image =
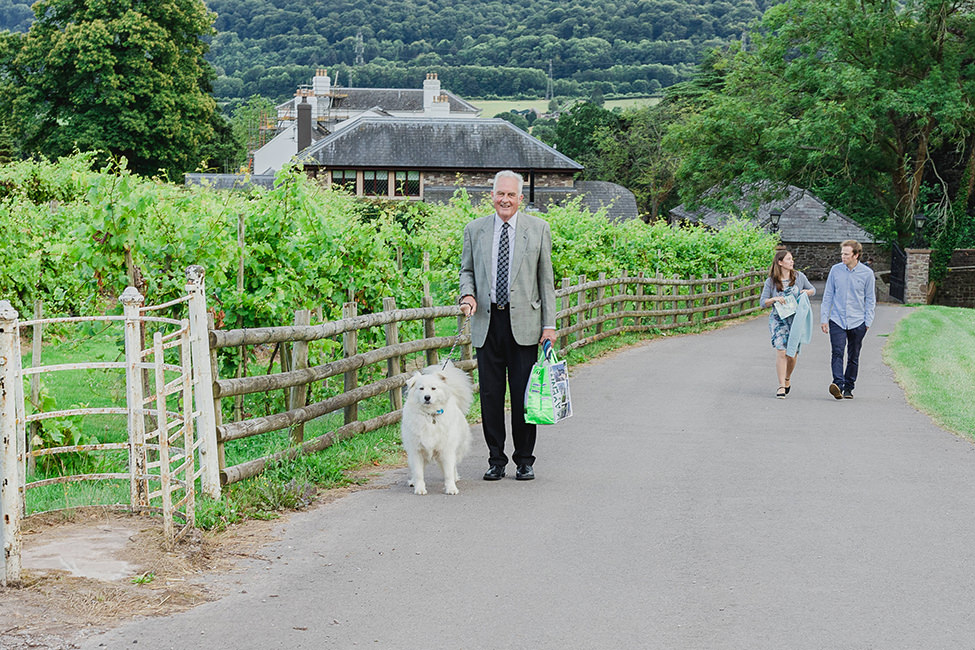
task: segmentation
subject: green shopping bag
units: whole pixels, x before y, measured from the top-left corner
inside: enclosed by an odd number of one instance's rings
[[[549,341],[545,341],[540,351],[538,360],[533,366],[525,394],[525,422],[535,424],[554,424],[572,415],[572,411],[566,362],[558,359]]]

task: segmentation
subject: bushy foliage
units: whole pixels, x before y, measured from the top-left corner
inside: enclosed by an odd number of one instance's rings
[[[125,161],[95,170],[90,156],[79,154],[55,162],[29,161],[0,167],[0,277],[0,298],[8,299],[25,316],[36,299],[45,300],[47,314],[88,313],[110,307],[131,281],[145,294],[147,304],[157,304],[184,295],[185,267],[200,263],[207,271],[208,300],[221,327],[271,326],[291,323],[294,310],[321,308],[325,319],[341,318],[343,303],[354,299],[361,314],[380,311],[383,297],[393,297],[400,307],[419,306],[424,280],[430,283],[436,304],[452,304],[455,300],[464,224],[493,210],[489,203],[477,204],[461,189],[447,205],[394,202],[364,202],[344,192],[327,189],[292,168],[281,171],[271,191],[221,192],[204,187],[186,188],[140,177],[127,170]],[[615,225],[602,212],[591,213],[577,200],[540,214],[552,224],[555,277],[596,276],[600,271],[675,275],[729,274],[765,265],[775,242],[771,236],[738,222],[719,232],[634,221]],[[237,267],[243,253],[244,290],[237,290]],[[244,225],[244,249],[237,244],[239,221]],[[423,276],[423,253],[429,254],[430,271]]]
[[[776,244],[774,237],[744,221],[733,221],[720,231],[712,231],[700,226],[673,227],[661,222],[648,225],[637,219],[616,225],[605,218],[605,211],[590,212],[576,200],[562,207],[552,206],[545,217],[551,224],[553,241],[553,262],[556,278],[584,275],[591,279],[604,271],[611,277],[625,271],[631,276],[638,274],[688,277],[710,275],[731,275],[753,268],[766,266]]]

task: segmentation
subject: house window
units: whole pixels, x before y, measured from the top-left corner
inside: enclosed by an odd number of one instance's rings
[[[395,177],[396,181],[395,188],[395,196],[403,196],[420,197],[420,171],[397,171]]]
[[[356,194],[356,170],[332,170],[332,182],[333,184],[344,188],[354,194]]]
[[[382,170],[380,171],[363,171],[363,194],[369,196],[388,196],[389,175],[388,171]]]

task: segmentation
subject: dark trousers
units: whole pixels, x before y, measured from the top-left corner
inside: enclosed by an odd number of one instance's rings
[[[478,365],[482,427],[489,452],[489,464],[505,466],[508,460],[505,450],[506,429],[505,424],[505,400],[506,384],[510,392],[512,437],[514,445],[513,461],[517,465],[524,464],[533,465],[535,460],[533,454],[536,438],[536,425],[524,423],[524,395],[533,365],[537,359],[538,345],[521,346],[516,343],[511,332],[510,311],[492,305],[490,323],[484,346],[476,349]]]
[[[829,332],[832,352],[831,363],[833,382],[842,390],[853,391],[858,373],[859,358],[862,342],[867,330],[865,322],[853,329],[844,329],[833,321],[829,321]],[[844,371],[844,348],[846,353],[846,366]]]

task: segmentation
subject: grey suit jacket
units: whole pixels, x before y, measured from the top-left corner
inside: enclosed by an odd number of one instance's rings
[[[546,221],[519,211],[514,236],[514,248],[509,275],[509,297],[512,334],[519,345],[533,345],[538,343],[544,325],[555,326],[556,307],[553,269],[551,258],[551,231]],[[460,275],[460,296],[473,295],[477,302],[477,310],[471,320],[472,343],[476,347],[483,347],[487,335],[490,319],[490,298],[493,234],[495,213],[472,221],[465,226]]]

